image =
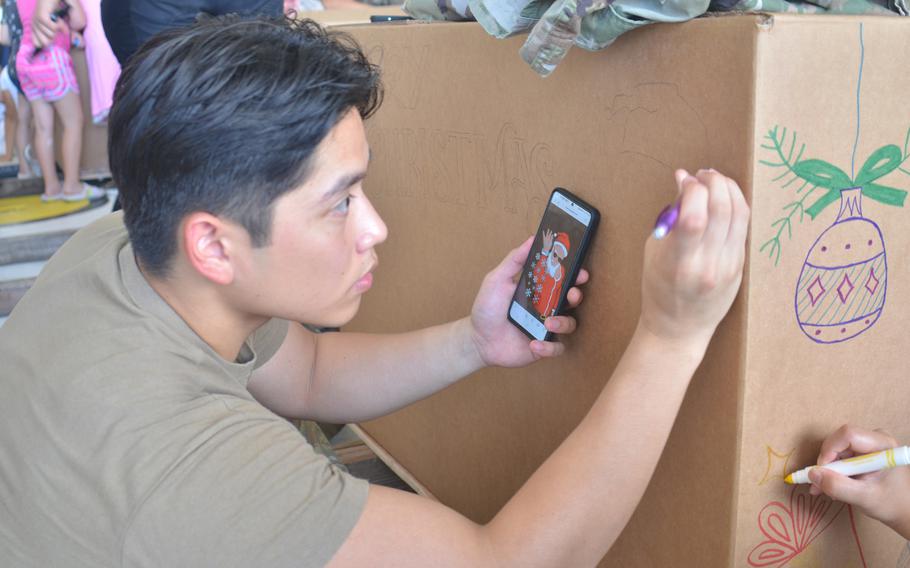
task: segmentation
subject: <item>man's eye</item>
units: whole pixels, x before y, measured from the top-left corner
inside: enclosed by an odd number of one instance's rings
[[[348,195],[345,199],[340,202],[335,206],[334,210],[341,213],[347,213],[351,199]]]

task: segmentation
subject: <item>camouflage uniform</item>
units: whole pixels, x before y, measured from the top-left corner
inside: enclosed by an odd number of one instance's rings
[[[457,20],[476,19],[491,36],[501,38],[527,31],[529,35],[520,52],[523,59],[540,75],[549,76],[573,45],[590,50],[599,50],[608,46],[625,32],[653,22],[681,22],[698,16],[709,10],[709,0],[406,0],[403,8],[415,18]],[[889,15],[908,15],[908,0],[734,0],[710,4],[711,10],[805,13],[823,13]]]
[[[689,20],[706,12],[710,0],[616,0],[612,2],[605,0],[555,0],[533,28],[520,52],[523,59],[538,73],[544,76],[549,75],[564,57],[573,44],[588,50],[598,50],[609,46],[623,33],[653,22],[679,22]]]
[[[786,13],[814,14],[827,13],[867,15],[908,15],[907,0],[897,0],[889,1],[887,7],[868,0],[825,0],[799,1],[777,0],[741,0],[733,6],[732,11],[756,11]]]
[[[458,1],[456,0],[407,0],[403,6],[404,10],[414,18],[422,20],[445,20],[454,21],[475,20],[465,0]]]

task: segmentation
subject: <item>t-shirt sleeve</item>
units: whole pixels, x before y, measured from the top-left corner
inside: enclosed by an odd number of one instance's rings
[[[248,342],[256,357],[254,368],[259,368],[275,355],[281,346],[287,334],[289,322],[278,318],[273,318],[264,324],[259,328],[249,337]]]
[[[351,532],[364,507],[368,491],[368,484],[341,471],[315,452],[289,423],[263,410],[258,411],[254,402],[230,402],[235,411],[212,427],[195,447],[190,448],[157,485],[134,513],[124,535],[121,564],[125,566],[223,566],[314,567],[325,565]]]

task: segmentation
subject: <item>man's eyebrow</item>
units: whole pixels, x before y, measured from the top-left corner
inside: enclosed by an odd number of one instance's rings
[[[325,202],[330,201],[338,194],[361,181],[366,177],[366,171],[361,171],[342,176],[334,183],[328,191],[323,194],[321,201]]]

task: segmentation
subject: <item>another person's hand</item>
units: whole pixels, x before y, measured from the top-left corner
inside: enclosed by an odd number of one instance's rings
[[[51,14],[59,7],[59,0],[37,0],[34,13],[32,19],[32,24],[33,42],[36,48],[41,48],[52,43],[57,33],[62,32],[67,29],[65,22],[59,19],[55,21],[51,19]]]
[[[853,505],[865,514],[882,522],[897,532],[904,538],[910,540],[910,466],[902,466],[851,478],[823,468],[817,468],[810,471],[809,476],[811,483],[810,491],[814,496],[823,493],[836,500]],[[891,435],[879,430],[869,430],[848,425],[844,425],[832,434],[823,442],[817,464],[824,465],[833,461],[892,448],[900,445]]]
[[[507,255],[500,265],[486,275],[474,303],[470,319],[474,343],[483,362],[487,365],[518,367],[529,364],[543,357],[550,357],[562,354],[565,348],[561,343],[531,340],[514,326],[506,317],[512,297],[516,288],[515,277],[521,271],[533,241],[532,237]],[[544,323],[547,330],[557,334],[571,334],[576,328],[576,319],[567,315],[549,316]],[[567,296],[568,306],[573,309],[581,303],[583,296],[578,286],[588,282],[589,273],[582,269]]]
[[[662,241],[650,238],[646,244],[642,288],[642,310],[640,324],[651,334],[667,341],[698,341],[705,346],[733,302],[741,283],[750,210],[738,185],[731,179],[713,170],[700,170],[694,177],[683,170],[676,170],[676,179],[679,190],[679,216],[674,228]]]

